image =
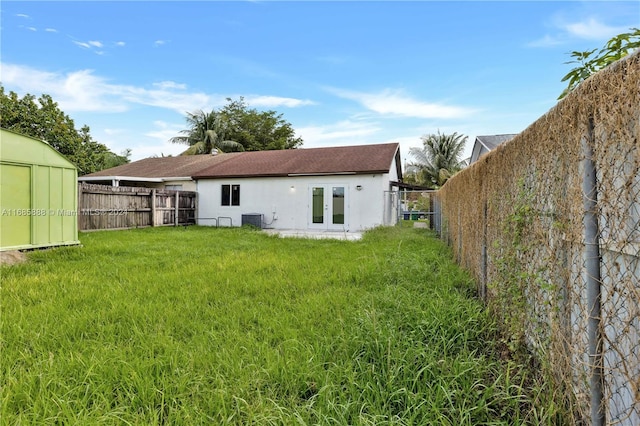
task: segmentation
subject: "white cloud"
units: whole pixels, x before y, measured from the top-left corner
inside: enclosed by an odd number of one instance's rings
[[[25,28],[31,31],[36,32],[37,30],[37,28],[33,27],[27,27]]]
[[[569,34],[575,37],[583,39],[594,40],[608,39],[620,33],[624,32],[629,29],[625,27],[615,27],[604,24],[595,18],[591,18],[580,22],[569,23],[564,26],[564,30]]]
[[[336,145],[355,145],[370,142],[370,139],[364,139],[382,130],[376,123],[366,122],[360,122],[349,120],[345,120],[333,124],[318,126],[313,125],[296,128],[296,134],[304,139],[304,147],[311,147]]]
[[[122,134],[127,130],[123,129],[116,129],[107,128],[103,129],[103,131],[106,135],[111,136],[115,135]]]
[[[46,93],[52,96],[59,104],[63,110],[91,110],[95,109],[94,99],[88,95],[93,90],[85,91],[86,87],[90,89],[95,82],[90,76],[90,72],[78,72],[61,75],[31,68],[17,65],[2,63],[2,76],[5,87],[15,89],[16,92],[30,93],[36,95]],[[82,103],[87,103],[86,107],[82,108],[73,108]]]
[[[378,93],[367,93],[336,89],[327,89],[331,92],[340,97],[352,100],[361,104],[368,109],[382,115],[411,117],[418,118],[433,118],[448,119],[464,117],[470,115],[473,111],[466,108],[435,103],[424,102],[413,99],[405,94],[401,91],[388,89]]]
[[[309,100],[304,100],[292,98],[284,97],[270,96],[250,95],[244,97],[245,101],[252,106],[259,107],[278,107],[282,106],[291,108],[314,104],[314,102]]]
[[[569,43],[577,39],[601,41],[607,40],[616,35],[622,33],[627,32],[630,28],[622,26],[611,26],[602,22],[597,18],[589,17],[579,21],[572,21],[563,17],[555,17],[552,25],[556,30],[556,34],[547,34],[543,37],[526,44],[530,47],[551,47]]]
[[[103,55],[106,53],[104,49],[106,45],[102,42],[97,40],[90,40],[85,42],[74,40],[72,40],[73,43],[81,48],[93,51],[96,55]],[[110,42],[109,45],[120,47],[125,46],[125,42],[120,41],[114,43]]]
[[[76,41],[71,41],[78,46],[86,49],[90,49],[91,47],[88,43]]]
[[[154,46],[157,47],[161,46],[167,43],[167,41],[163,40],[157,40],[154,42]]]
[[[0,63],[0,68],[4,85],[7,90],[12,90],[22,95],[29,93],[36,95],[47,93],[59,104],[61,109],[66,112],[88,111],[113,113],[127,111],[135,105],[143,105],[161,108],[177,112],[183,116],[187,111],[206,110],[218,105],[223,105],[226,96],[218,94],[212,95],[201,92],[188,91],[185,84],[169,81],[164,81],[145,87],[112,83],[103,77],[96,75],[93,70],[87,69],[63,73],[44,71],[26,66],[4,63]],[[280,105],[288,104],[294,106],[302,105],[306,102],[293,99],[264,96],[263,99],[272,99],[271,105],[280,98]]]
[[[151,90],[143,88],[130,86],[114,86],[118,88],[118,94],[125,100],[130,103],[139,104],[163,108],[173,110],[181,114],[190,111],[208,108],[211,102],[211,97],[204,93],[190,93],[184,92],[176,93],[166,88],[155,90]]]
[[[153,121],[155,129],[147,132],[143,135],[151,139],[150,143],[146,143],[132,148],[132,159],[137,159],[149,157],[155,155],[174,155],[178,155],[186,149],[186,145],[171,143],[170,140],[172,137],[180,135],[180,131],[184,129],[184,125],[180,125],[161,121]]]
[[[179,83],[171,81],[161,81],[163,82],[153,83],[153,86],[157,87],[160,89],[178,89],[183,90],[187,88],[186,84]]]
[[[138,126],[122,128],[104,128],[101,131],[92,127],[92,134],[97,140],[106,145],[114,152],[119,153],[126,149],[131,149],[131,160],[134,161],[153,156],[170,155],[178,155],[186,149],[185,145],[171,143],[169,139],[174,136],[178,135],[180,130],[184,129],[184,125],[174,124],[161,121],[154,121],[153,123],[136,121],[136,125],[141,125],[142,129]]]
[[[3,82],[7,88],[14,87],[26,93],[46,93],[52,96],[65,112],[81,111],[122,112],[128,110],[132,104],[137,104],[169,109],[183,114],[187,111],[209,108],[213,98],[204,93],[175,92],[173,89],[185,87],[181,85],[175,84],[155,89],[150,89],[128,85],[111,84],[104,78],[94,75],[93,70],[82,70],[66,73],[56,73],[39,70],[24,66],[1,63]]]
[[[184,129],[184,125],[179,125],[158,120],[153,122],[155,129],[146,133],[145,132],[145,136],[152,137],[159,140],[163,142],[163,143],[169,141],[172,137],[180,135],[180,131]]]
[[[25,14],[17,14],[14,16],[18,17],[25,18],[29,19],[30,17],[29,15]]]
[[[46,27],[45,32],[58,33],[58,30],[51,28],[47,28]]]
[[[566,41],[563,38],[546,35],[542,38],[534,41],[527,44],[527,46],[532,47],[550,47],[560,45]]]
[[[101,48],[103,47],[103,43],[99,41],[95,41],[81,42],[80,41],[72,40],[73,43],[80,47],[87,49],[97,48]],[[103,54],[105,52],[100,51],[96,52],[99,54]]]
[[[51,83],[49,89],[59,93],[48,93],[60,103],[62,109],[66,111],[91,111],[122,112],[127,110],[128,106],[119,99],[119,92],[123,89],[119,86],[108,84],[103,78],[95,76],[92,70],[81,70],[64,75],[56,74],[49,74],[48,79]],[[50,87],[55,84],[57,87]]]

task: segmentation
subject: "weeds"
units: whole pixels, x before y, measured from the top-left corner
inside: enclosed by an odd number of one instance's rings
[[[349,424],[353,425],[394,424],[555,424],[557,409],[544,393],[528,388],[531,376],[526,367],[500,357],[494,322],[480,303],[471,296],[474,287],[469,277],[453,264],[448,249],[427,231],[403,228],[380,228],[367,233],[360,242],[272,238],[252,230],[190,227],[88,233],[81,236],[83,247],[68,247],[30,253],[28,263],[2,269],[1,361],[2,383],[1,424]]]

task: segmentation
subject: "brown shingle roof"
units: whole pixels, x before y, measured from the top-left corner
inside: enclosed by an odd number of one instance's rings
[[[118,176],[125,177],[160,178],[167,177],[190,177],[194,174],[203,169],[228,160],[240,153],[226,153],[228,154],[208,155],[198,155],[154,158],[148,158],[85,175],[84,177]]]
[[[86,175],[82,177],[114,177],[162,178],[171,177],[218,178],[257,177],[275,176],[356,173],[387,173],[400,146],[396,143],[322,148],[320,148],[229,153],[216,155],[199,155],[153,158],[148,158]]]
[[[388,173],[400,145],[396,143],[383,144],[304,149],[266,151],[246,152],[240,153],[226,161],[217,163],[206,167],[192,175],[194,179],[211,178],[265,177],[270,176],[307,175],[353,173],[357,174],[368,173]]]

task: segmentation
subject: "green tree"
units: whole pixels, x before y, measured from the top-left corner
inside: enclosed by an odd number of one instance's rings
[[[568,85],[557,99],[562,99],[570,92],[580,85],[579,84],[593,74],[606,67],[612,63],[626,56],[636,49],[640,47],[640,29],[631,27],[630,32],[617,35],[611,38],[600,50],[596,49],[584,51],[574,51],[569,54],[574,59],[565,63],[567,64],[579,64],[563,77],[562,82],[568,81]]]
[[[270,150],[293,149],[299,147],[303,144],[302,138],[296,136],[292,125],[283,119],[283,115],[271,110],[267,111],[259,111],[254,108],[249,108],[242,96],[237,101],[227,97],[228,104],[219,111],[228,124],[228,131],[227,136],[231,139],[240,143],[247,151]]]
[[[463,152],[465,144],[467,140],[467,136],[460,135],[455,132],[449,135],[441,134],[438,130],[438,134],[433,134],[425,135],[421,137],[423,144],[423,148],[410,148],[409,154],[415,160],[409,164],[416,168],[419,183],[428,187],[435,188],[442,186],[449,178],[464,167],[464,163],[460,158]]]
[[[194,113],[187,113],[186,120],[189,128],[180,132],[184,135],[174,137],[169,140],[173,143],[179,143],[189,145],[189,148],[180,155],[188,155],[209,154],[215,149],[225,152],[232,151],[244,151],[243,145],[233,140],[225,139],[228,128],[227,121],[221,114],[214,110],[208,113],[201,110]]]
[[[5,93],[4,87],[0,84],[0,127],[45,141],[76,165],[81,175],[94,172],[129,162],[130,150],[125,151],[121,156],[113,153],[104,145],[91,138],[89,126],[83,126],[80,130],[76,130],[74,121],[60,109],[58,105],[49,95],[43,94],[37,100],[32,94],[26,94],[21,98],[14,92]]]

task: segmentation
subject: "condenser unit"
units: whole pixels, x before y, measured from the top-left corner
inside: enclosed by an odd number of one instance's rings
[[[263,227],[263,214],[257,213],[252,213],[248,214],[242,214],[241,223],[243,226],[246,225],[251,225],[262,229]]]

